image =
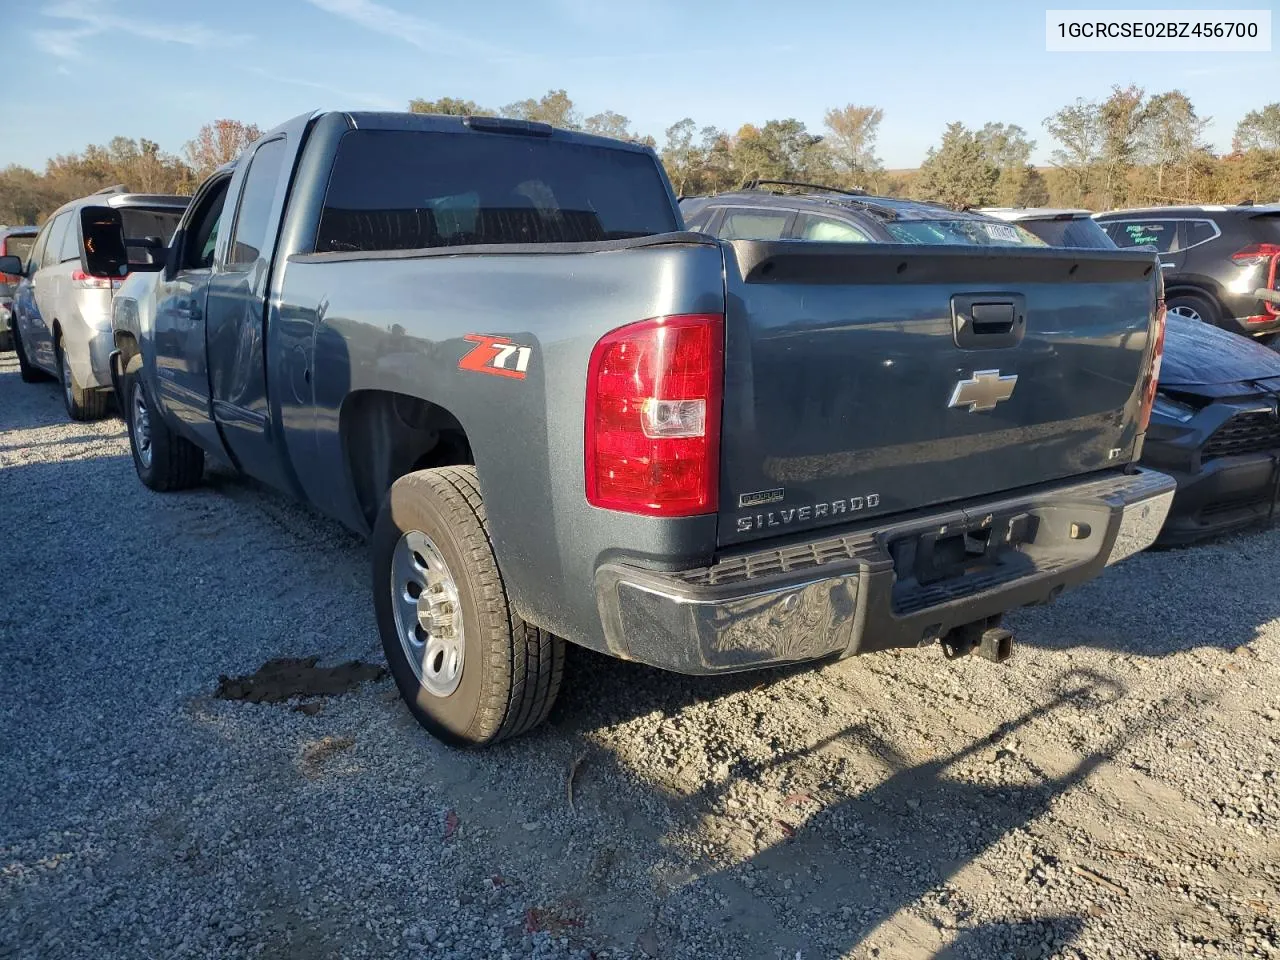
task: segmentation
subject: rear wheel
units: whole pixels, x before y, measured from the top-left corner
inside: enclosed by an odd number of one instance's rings
[[[1195,294],[1178,294],[1168,298],[1166,302],[1167,312],[1172,315],[1179,316],[1189,320],[1207,323],[1211,325],[1220,325],[1220,312],[1216,304],[1209,298]]]
[[[473,466],[439,468],[408,474],[394,483],[382,506],[373,535],[373,581],[375,608],[384,651],[400,694],[417,721],[440,740],[459,746],[481,746],[523,733],[543,721],[552,708],[562,680],[565,651],[565,641],[526,622],[511,608],[488,534],[487,517]]]
[[[48,379],[48,375],[30,363],[27,357],[15,317],[12,332],[15,352],[17,356],[21,378],[24,382],[31,383],[43,381]]]
[[[156,491],[172,491],[190,488],[198,484],[202,478],[204,465],[204,451],[183,437],[173,432],[155,412],[144,384],[135,373],[124,377],[125,400],[123,405],[136,472],[146,486]]]
[[[106,415],[110,398],[107,390],[92,388],[85,388],[80,385],[66,356],[61,338],[59,338],[56,349],[59,375],[62,384],[64,403],[71,418],[78,421],[89,421],[101,419]]]

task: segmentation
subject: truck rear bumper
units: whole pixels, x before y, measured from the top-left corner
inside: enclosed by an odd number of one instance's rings
[[[1143,470],[1054,487],[837,536],[827,535],[781,547],[728,556],[705,568],[662,573],[619,563],[605,563],[596,572],[597,601],[608,647],[616,656],[687,674],[713,674],[932,643],[955,629],[996,617],[1015,607],[1052,601],[1062,590],[1093,578],[1106,567],[1153,544],[1172,503],[1176,482],[1162,473]],[[963,558],[957,575],[935,578],[932,554],[958,551]]]

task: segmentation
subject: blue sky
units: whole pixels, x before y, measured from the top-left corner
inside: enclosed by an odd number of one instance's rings
[[[1213,122],[1207,134],[1216,149],[1228,149],[1234,124],[1247,111],[1280,99],[1280,54],[1072,54],[1044,52],[1044,10],[1052,8],[1267,8],[1260,0],[1185,4],[999,0],[987,3],[920,0],[910,3],[635,0],[477,0],[472,3],[384,0],[1,0],[10,97],[0,162],[42,166],[46,158],[120,135],[151,138],[173,153],[207,121],[226,116],[268,127],[316,107],[403,109],[409,98],[455,96],[497,106],[563,86],[585,114],[612,108],[629,117],[634,128],[662,139],[663,129],[685,116],[732,130],[744,123],[794,116],[819,130],[825,108],[852,102],[884,108],[878,151],[889,168],[914,167],[952,119],[978,126],[989,120],[1019,123],[1038,141],[1035,159],[1044,162],[1052,145],[1041,120],[1074,97],[1103,97],[1113,84],[1137,83],[1152,92],[1181,88]]]

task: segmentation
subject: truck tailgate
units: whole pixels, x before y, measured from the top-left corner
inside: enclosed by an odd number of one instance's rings
[[[1116,466],[1135,458],[1143,377],[1149,358],[1158,289],[1153,256],[1144,252],[870,245],[734,241],[725,245],[727,311],[719,543],[734,544],[1025,487]]]

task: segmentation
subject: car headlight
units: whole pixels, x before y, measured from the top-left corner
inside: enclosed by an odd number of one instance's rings
[[[1198,412],[1192,407],[1172,399],[1163,393],[1158,393],[1154,402],[1153,409],[1154,413],[1179,422],[1187,422]]]

